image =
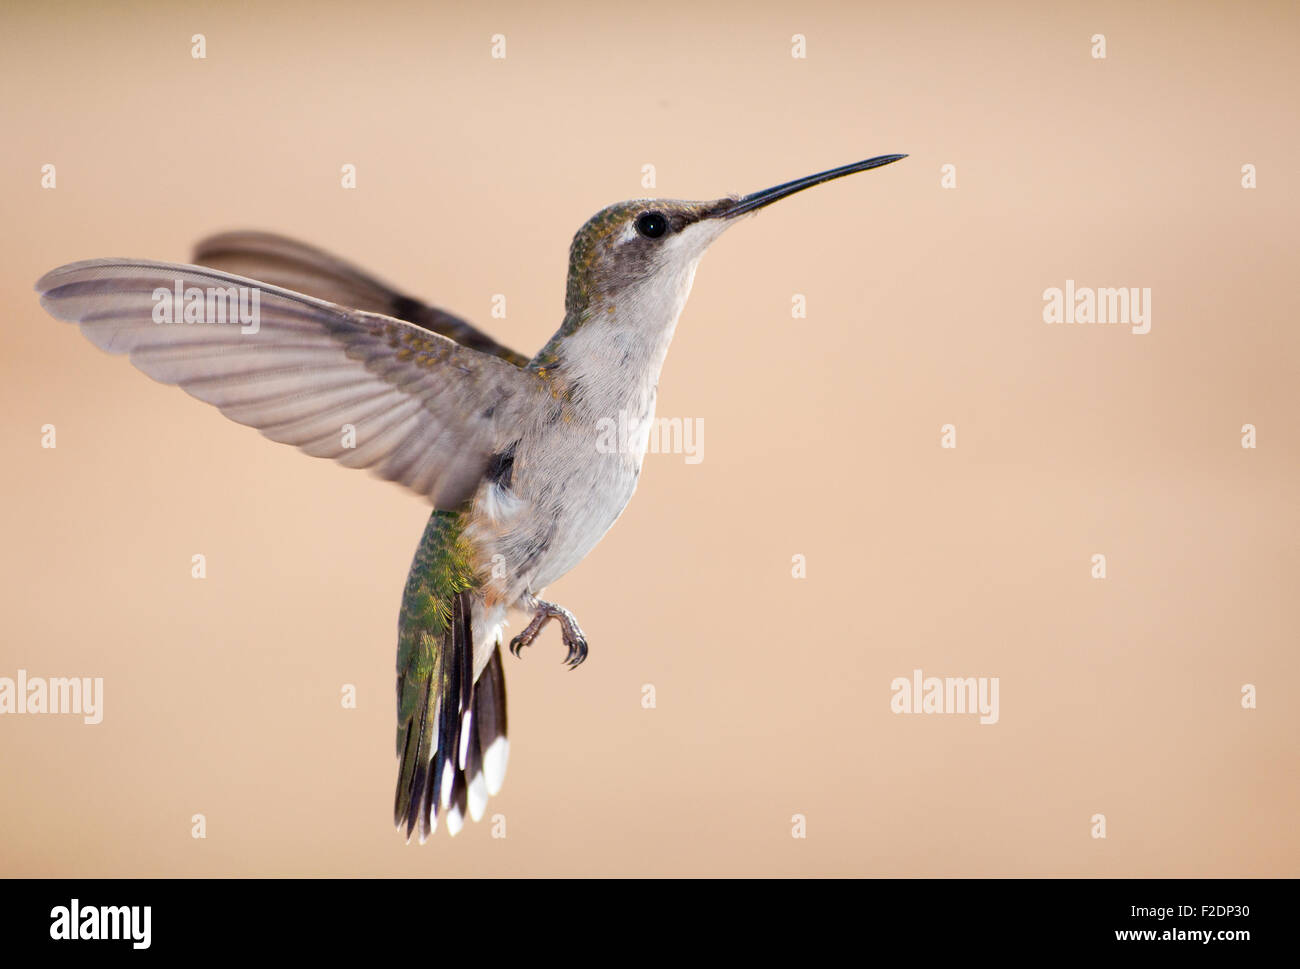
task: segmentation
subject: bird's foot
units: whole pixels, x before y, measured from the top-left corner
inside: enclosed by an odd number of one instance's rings
[[[509,649],[517,658],[524,647],[530,646],[548,622],[553,619],[558,620],[562,631],[562,640],[568,651],[565,662],[572,670],[584,661],[588,653],[587,641],[573,614],[561,606],[529,596],[525,601],[526,606],[535,610],[532,618],[526,627],[511,640]]]

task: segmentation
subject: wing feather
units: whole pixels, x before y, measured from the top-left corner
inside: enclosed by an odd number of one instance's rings
[[[528,358],[502,345],[460,317],[412,298],[384,281],[338,257],[318,248],[277,234],[253,231],[233,231],[209,237],[196,246],[193,260],[196,264],[263,281],[337,304],[399,318],[446,337],[460,344],[498,357],[521,367],[528,363]]]
[[[54,317],[79,324],[88,339],[107,352],[128,355],[133,364],[156,380],[178,386],[242,424],[258,428],[267,437],[350,467],[368,468],[427,497],[438,508],[452,511],[472,495],[503,432],[539,390],[535,376],[510,362],[396,318],[344,307],[273,285],[203,267],[102,258],[60,267],[37,282],[42,304]],[[180,285],[181,292],[237,291],[250,318],[241,326],[233,308],[224,316],[232,322],[182,322],[183,306],[171,307],[172,322],[155,322],[155,311]],[[345,424],[354,429],[355,442],[345,437]]]

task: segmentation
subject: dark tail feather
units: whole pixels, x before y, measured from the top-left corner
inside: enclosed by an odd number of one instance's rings
[[[504,779],[508,758],[506,695],[500,648],[499,643],[495,648],[492,657],[475,686],[472,723],[472,730],[465,770],[468,783],[467,796],[468,808],[471,818],[476,821],[481,818],[488,798],[499,793]]]
[[[499,645],[476,683],[473,678],[472,592],[464,591],[454,597],[450,625],[432,646],[432,667],[422,674],[412,711],[398,733],[400,768],[393,816],[399,828],[405,827],[408,841],[418,825],[421,843],[436,829],[438,817],[444,815],[451,835],[458,833],[467,814],[477,821],[482,815],[488,795],[499,792],[507,760],[505,692]],[[406,677],[423,672],[417,668],[404,670],[398,681],[399,717],[402,713],[403,694],[417,684],[406,682]]]
[[[398,738],[399,742],[398,753],[401,758],[394,815],[398,827],[406,826],[406,836],[409,842],[423,798],[415,796],[415,792],[422,792],[425,788],[429,765],[429,746],[432,738],[429,721],[431,704],[430,697],[431,679],[426,679],[421,686],[415,713],[399,731]],[[399,677],[399,704],[403,685]],[[422,829],[428,825],[427,811]]]

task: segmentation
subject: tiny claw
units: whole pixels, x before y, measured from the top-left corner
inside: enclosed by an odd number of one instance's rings
[[[522,631],[511,640],[509,647],[511,653],[517,658],[521,657],[522,649],[532,644],[549,618],[544,612],[539,611]]]
[[[562,640],[567,648],[567,654],[564,662],[571,669],[575,668],[585,660],[588,654],[588,647],[586,639],[572,614],[562,607],[529,596],[525,601],[528,607],[535,610],[533,617],[526,627],[518,635],[512,639],[509,647],[512,654],[519,657],[523,647],[531,645],[546,624],[553,619],[558,620],[562,628]]]
[[[568,653],[565,660],[565,664],[572,670],[577,668],[587,658],[588,652],[588,646],[585,639],[569,639],[565,637],[565,644],[568,648]]]

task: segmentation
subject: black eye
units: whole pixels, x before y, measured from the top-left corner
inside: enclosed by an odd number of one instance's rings
[[[642,235],[648,238],[658,238],[664,235],[668,228],[668,224],[665,216],[658,212],[648,212],[639,216],[636,222],[636,229]]]

